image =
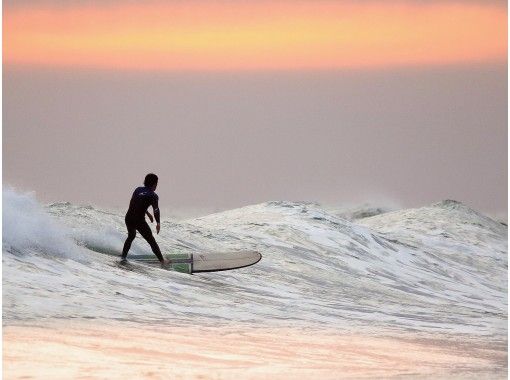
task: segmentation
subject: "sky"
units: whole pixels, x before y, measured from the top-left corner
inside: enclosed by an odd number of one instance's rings
[[[446,199],[456,199],[488,213],[507,214],[507,9],[504,1],[184,1],[24,1],[3,2],[3,183],[34,192],[43,202],[65,201],[125,209],[132,190],[150,170],[160,176],[159,192],[163,209],[220,210],[271,200],[303,200],[334,204],[393,201],[410,208]]]

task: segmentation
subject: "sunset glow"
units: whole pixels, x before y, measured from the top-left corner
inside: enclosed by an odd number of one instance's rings
[[[157,2],[125,5],[119,2],[98,7],[83,5],[5,7],[4,12],[4,64],[140,70],[283,70],[346,68],[370,68],[398,66],[435,65],[471,62],[505,62],[507,53],[506,42],[507,15],[505,7],[492,5],[442,3],[382,2],[286,2],[232,2],[226,1],[210,3],[194,2]]]

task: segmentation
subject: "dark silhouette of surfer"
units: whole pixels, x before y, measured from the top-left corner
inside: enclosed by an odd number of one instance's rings
[[[126,260],[127,254],[136,235],[136,230],[148,242],[153,252],[164,266],[169,262],[163,258],[163,256],[149,226],[145,220],[145,215],[147,215],[151,223],[156,219],[156,230],[159,235],[160,228],[160,213],[158,204],[159,198],[155,192],[158,182],[158,176],[152,173],[148,173],[145,178],[143,187],[139,187],[134,190],[125,219],[126,226],[128,231],[128,236],[124,244],[122,255],[122,260]],[[148,210],[149,205],[153,207],[154,219]]]

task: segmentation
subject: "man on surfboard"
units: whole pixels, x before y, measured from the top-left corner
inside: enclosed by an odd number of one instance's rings
[[[126,260],[127,254],[136,235],[137,230],[149,244],[153,252],[158,258],[162,265],[168,264],[168,260],[164,260],[159,247],[155,239],[149,226],[145,220],[145,215],[147,215],[151,223],[153,222],[153,217],[148,210],[149,205],[153,207],[153,211],[156,222],[156,230],[159,235],[160,228],[160,213],[158,205],[159,196],[155,193],[158,182],[158,176],[152,173],[148,173],[145,178],[143,187],[136,188],[132,195],[129,207],[125,217],[125,221],[128,232],[128,236],[124,244],[122,255],[122,260]]]

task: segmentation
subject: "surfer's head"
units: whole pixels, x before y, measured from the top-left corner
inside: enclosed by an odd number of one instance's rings
[[[158,176],[152,173],[148,173],[145,178],[144,183],[145,186],[150,188],[154,191],[156,189],[158,182]]]

